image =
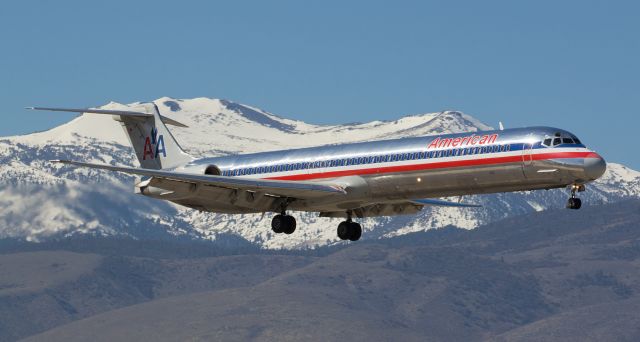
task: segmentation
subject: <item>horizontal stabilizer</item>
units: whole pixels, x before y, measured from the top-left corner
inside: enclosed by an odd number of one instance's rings
[[[25,109],[35,110],[50,111],[72,112],[81,113],[101,114],[110,115],[122,116],[127,117],[133,117],[144,118],[153,117],[153,113],[139,112],[135,111],[117,110],[88,109],[62,108],[38,107],[26,107]],[[168,124],[179,127],[189,127],[179,122],[164,116],[160,115],[161,120],[166,124]]]
[[[473,208],[482,207],[481,205],[461,203],[457,202],[453,202],[435,199],[416,199],[410,201],[414,203],[427,206],[437,206],[454,207],[458,207]]]
[[[97,164],[65,160],[52,160],[49,162],[61,163],[84,167],[114,171],[176,181],[234,189],[266,193],[284,197],[301,198],[323,196],[334,194],[344,195],[346,192],[342,187],[335,185],[312,182],[268,180],[196,174],[165,170],[144,169],[129,167],[122,167],[105,164]]]

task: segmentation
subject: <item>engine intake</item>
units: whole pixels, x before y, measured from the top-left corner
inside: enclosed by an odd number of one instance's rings
[[[210,166],[207,166],[204,172],[205,175],[212,175],[219,176],[221,175],[221,171],[220,170],[217,166],[213,165],[208,165]]]

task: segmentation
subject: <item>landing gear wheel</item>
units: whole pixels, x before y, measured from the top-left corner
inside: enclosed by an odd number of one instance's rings
[[[349,221],[343,221],[338,225],[337,232],[338,237],[342,240],[346,240],[355,241],[359,240],[362,234],[362,230],[361,225],[355,222]]]
[[[362,234],[362,230],[361,225],[355,222],[351,222],[350,225],[350,231],[349,240],[351,241],[355,241],[359,240]]]
[[[571,196],[568,201],[566,207],[566,208],[575,210],[580,209],[582,204],[581,199],[576,197],[576,192],[580,192],[585,191],[585,189],[584,185],[573,185],[571,188]]]
[[[573,197],[568,200],[567,205],[566,207],[569,209],[577,210],[581,208],[581,199],[576,197]]]
[[[279,215],[274,216],[271,223],[272,230],[276,233],[280,233],[291,234],[295,231],[297,226],[295,218],[293,216],[287,215],[277,214]]]
[[[343,221],[338,225],[337,232],[338,237],[342,240],[347,240],[349,237],[349,222],[345,221]]]
[[[272,219],[271,225],[272,231],[278,234],[283,232],[286,224],[285,222],[284,215],[275,215]]]
[[[296,229],[296,221],[294,217],[289,215],[284,215],[285,223],[286,223],[284,227],[283,232],[288,235],[292,234]]]

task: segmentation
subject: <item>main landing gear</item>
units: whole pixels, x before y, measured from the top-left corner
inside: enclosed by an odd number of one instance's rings
[[[576,197],[576,192],[581,192],[585,191],[585,186],[583,185],[572,185],[571,190],[571,196],[568,201],[566,207],[566,208],[570,209],[577,210],[581,208],[582,203],[580,198]]]
[[[342,222],[338,225],[337,232],[338,237],[342,240],[346,240],[355,241],[359,240],[362,234],[362,230],[361,225],[357,223],[352,221],[351,214],[352,213],[348,212],[348,219]]]
[[[294,217],[283,212],[282,214],[279,214],[273,217],[271,224],[272,230],[276,233],[284,233],[288,235],[293,233],[296,229],[296,221]]]

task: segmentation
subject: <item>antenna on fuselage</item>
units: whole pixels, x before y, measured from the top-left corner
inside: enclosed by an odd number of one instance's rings
[[[502,130],[500,131],[504,130],[504,127],[502,122],[500,120],[499,125],[499,130]]]

